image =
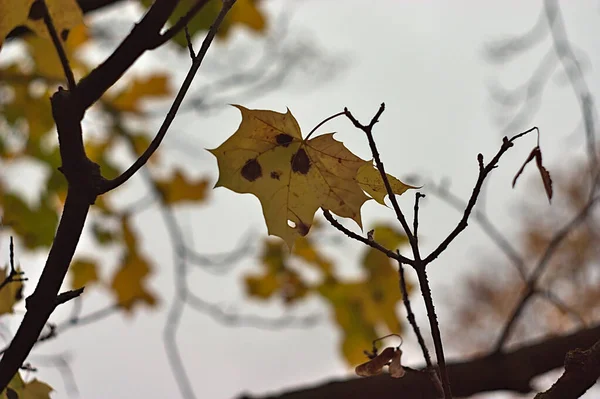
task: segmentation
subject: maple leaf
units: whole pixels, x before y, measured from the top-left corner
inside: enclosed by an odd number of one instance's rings
[[[376,201],[385,206],[384,198],[388,195],[384,182],[378,169],[375,168],[371,163],[367,163],[360,168],[357,174],[357,180],[361,188]],[[399,196],[409,189],[419,188],[419,187],[407,185],[396,178],[386,173],[389,182],[393,192]]]
[[[23,281],[14,280],[14,281],[9,282],[0,289],[0,315],[10,313],[14,313],[14,306],[18,301],[22,299]],[[2,281],[9,276],[10,272],[10,267],[6,266],[5,268],[0,268],[0,281]],[[18,268],[17,272],[21,270]]]
[[[239,193],[251,193],[258,197],[261,203],[269,234],[281,237],[291,249],[297,238],[308,234],[316,212],[320,206],[342,217],[351,218],[361,225],[360,207],[368,199],[356,180],[357,171],[368,162],[358,157],[333,138],[333,133],[322,135],[309,140],[303,139],[297,122],[289,110],[284,114],[267,110],[251,110],[238,105],[233,105],[241,111],[242,121],[237,131],[219,147],[209,151],[218,159],[219,177],[215,187],[223,186]]]
[[[259,33],[264,33],[266,29],[266,13],[258,7],[260,0],[237,0],[231,10],[226,16],[217,33],[217,38],[224,39],[228,37],[233,27],[244,27]],[[222,2],[219,0],[209,0],[187,25],[188,30],[192,36],[200,32],[209,30],[215,19],[221,10]],[[170,23],[176,23],[179,19],[183,17],[194,4],[197,0],[181,0],[176,8],[169,18]],[[187,48],[187,41],[183,33],[179,33],[172,40],[183,48]],[[140,0],[145,7],[149,7],[153,4],[153,0]]]
[[[71,264],[69,268],[69,272],[71,279],[71,287],[75,289],[81,288],[98,281],[97,267],[96,263],[92,260],[88,259],[81,259],[75,261]]]
[[[168,86],[168,77],[164,74],[154,74],[144,78],[134,78],[130,84],[113,97],[110,101],[117,110],[138,114],[142,114],[141,102],[149,98],[156,97],[161,97],[168,96],[171,92]]]
[[[0,47],[5,37],[15,28],[19,26],[26,26],[39,35],[49,39],[50,37],[44,22],[41,6],[44,6],[35,0],[0,0]],[[45,0],[48,12],[59,35],[64,40],[66,40],[69,30],[83,22],[83,15],[79,6],[76,0]]]
[[[188,180],[180,171],[176,171],[174,175],[171,179],[157,181],[157,184],[161,191],[165,202],[169,204],[180,203],[188,201],[201,201],[205,200],[207,195],[206,190],[208,184],[208,180],[204,179],[193,181]]]
[[[12,391],[17,398],[24,399],[50,399],[50,393],[54,390],[49,385],[36,379],[34,379],[29,382],[25,383],[18,372],[9,383],[7,389],[0,394],[0,398],[11,397],[9,392]]]

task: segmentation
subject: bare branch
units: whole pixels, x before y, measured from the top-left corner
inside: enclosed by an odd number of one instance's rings
[[[565,372],[551,388],[544,392],[536,395],[534,399],[575,399],[580,397],[590,388],[594,385],[600,376],[600,341],[597,341],[592,347],[587,350],[576,349],[568,352],[565,358]]]
[[[349,237],[361,242],[373,248],[378,250],[383,253],[388,257],[407,264],[413,264],[413,260],[407,258],[401,255],[397,252],[394,252],[384,247],[372,239],[368,237],[363,237],[349,230],[339,223],[331,214],[328,210],[323,209],[323,214],[325,218],[329,221],[331,225],[342,232]]]
[[[184,98],[213,40],[220,25],[228,12],[235,2],[235,0],[227,0],[223,2],[223,6],[219,14],[210,29],[200,49],[177,94],[157,134],[149,146],[139,158],[124,172],[119,176],[112,180],[106,182],[101,189],[101,194],[112,190],[120,186],[128,180],[141,168],[142,168],[151,156],[158,148],[173,121]]]

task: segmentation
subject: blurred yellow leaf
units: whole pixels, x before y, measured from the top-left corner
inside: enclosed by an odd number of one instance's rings
[[[138,156],[144,153],[149,146],[151,141],[146,133],[142,132],[122,132],[128,135],[132,142],[136,153]],[[155,152],[148,161],[149,164],[156,164],[159,159],[158,152]]]
[[[70,264],[69,272],[71,280],[70,284],[73,289],[77,289],[98,281],[97,266],[96,262],[92,260],[88,259],[79,259]]]
[[[314,266],[319,270],[323,272],[325,276],[331,276],[333,272],[333,266],[332,262],[322,255],[313,244],[312,240],[309,240],[308,237],[299,237],[295,243],[293,254],[304,260],[308,264]]]
[[[114,294],[116,295],[118,302],[126,311],[131,312],[135,304],[141,302],[146,304],[151,307],[155,306],[157,301],[155,296],[145,286],[147,278],[150,274],[151,270],[148,262],[144,257],[137,253],[133,252],[128,252],[124,257],[120,266],[113,278],[111,285]]]
[[[399,277],[396,263],[391,261],[386,255],[374,249],[369,247],[362,258],[361,265],[366,271],[365,277],[359,280],[344,282],[339,282],[327,280],[316,289],[332,306],[336,323],[343,333],[342,344],[342,352],[347,362],[351,365],[355,365],[364,361],[363,350],[371,347],[372,340],[382,333],[381,329],[385,327],[386,333],[401,333],[402,326],[397,310],[402,298],[399,286]],[[394,228],[386,225],[377,225],[374,229],[374,239],[388,248],[395,249],[399,246],[408,242],[406,237]],[[411,286],[407,283],[407,289],[411,291]]]
[[[141,102],[146,99],[154,97],[163,97],[171,94],[168,84],[168,76],[165,74],[154,74],[144,78],[136,78],[124,89],[119,93],[110,101],[117,110],[125,112],[130,112],[138,114],[142,114]]]
[[[233,7],[226,16],[220,28],[217,32],[217,37],[222,39],[227,38],[230,32],[233,27],[244,27],[259,33],[264,33],[266,26],[266,13],[261,10],[258,6],[262,0],[237,0]],[[187,25],[189,32],[193,36],[197,33],[207,31],[213,23],[219,12],[222,6],[222,0],[209,0],[200,11]],[[170,17],[169,22],[174,23],[184,16],[191,7],[195,4],[195,0],[181,0],[178,6]],[[174,37],[173,41],[183,48],[187,48],[187,42],[184,34],[180,33]],[[140,0],[145,7],[148,7],[154,2],[151,0]]]
[[[268,299],[277,293],[282,298],[286,304],[290,304],[305,296],[308,292],[308,287],[302,280],[297,272],[289,267],[286,263],[289,257],[289,253],[285,249],[283,243],[266,240],[261,258],[262,263],[266,270],[259,275],[253,274],[244,277],[247,295],[261,300]]]
[[[55,48],[44,38],[37,36],[28,36],[26,39],[30,54],[35,64],[35,73],[39,76],[44,78],[50,83],[60,83],[65,80],[65,76],[63,68]],[[71,30],[63,47],[67,55],[72,70],[77,74],[83,75],[88,69],[85,64],[76,57],[76,51],[89,40],[86,26],[82,24]]]
[[[26,384],[19,373],[17,373],[8,384],[8,388],[12,389],[17,394],[19,399],[50,399],[50,393],[54,390],[49,385],[36,379],[34,379]],[[0,395],[1,398],[7,398],[7,393],[5,389]]]
[[[361,283],[326,283],[320,286],[318,292],[333,306],[333,314],[335,322],[342,332],[341,351],[347,363],[353,366],[364,361],[363,349],[372,347],[372,341],[377,338],[376,325],[368,320],[365,315],[365,302],[368,298],[364,291],[365,286]]]
[[[31,207],[19,197],[10,193],[4,193],[0,198],[0,206],[3,210],[3,224],[9,226],[23,241],[23,243],[27,249],[36,249],[42,247],[49,247],[53,241],[58,218],[56,211],[47,197],[41,197],[39,205]]]
[[[83,23],[83,15],[79,6],[76,0],[45,0],[48,10],[54,26],[60,38],[64,41],[67,39],[69,31],[73,28]],[[34,2],[24,24],[43,38],[51,39],[43,19],[43,15],[35,2]],[[47,44],[51,47],[51,42]]]
[[[0,291],[0,315],[10,313],[10,314],[14,313],[13,307],[18,301],[22,299],[23,282],[19,281],[14,281],[6,284]],[[10,272],[10,267],[6,266],[5,268],[0,268],[0,282],[4,281],[8,276]]]
[[[384,182],[378,169],[375,168],[371,163],[367,163],[360,168],[356,176],[357,181],[362,189],[380,204],[385,205],[384,199],[387,195],[387,191]],[[386,173],[389,182],[393,192],[399,196],[409,189],[418,188],[414,186],[406,185],[396,178]]]
[[[123,233],[123,237],[126,248],[131,252],[137,252],[137,239],[132,230],[130,223],[130,219],[127,217],[121,217],[121,226]]]
[[[31,5],[34,0],[0,0],[0,47],[8,34],[16,27],[24,24],[27,19]]]
[[[173,177],[168,180],[159,180],[157,183],[163,195],[164,199],[167,204],[181,203],[187,201],[202,201],[206,198],[208,185],[209,183],[207,179],[202,179],[194,181],[188,180],[180,171],[176,171]]]
[[[39,140],[54,127],[54,122],[49,101],[50,93],[46,87],[42,88],[41,93],[35,93],[31,90],[33,83],[31,77],[20,72],[18,68],[14,66],[0,71],[0,78],[7,82],[15,81],[10,87],[12,94],[10,102],[0,103],[0,111],[2,115],[10,125],[16,125],[23,120],[27,122],[28,136],[27,148],[31,149],[39,145]],[[25,82],[18,82],[21,78]],[[36,156],[36,154],[32,154],[30,150],[30,155]]]

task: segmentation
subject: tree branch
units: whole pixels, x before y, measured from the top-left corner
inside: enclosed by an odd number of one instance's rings
[[[594,385],[600,376],[600,341],[597,341],[590,349],[586,350],[576,349],[568,352],[565,358],[565,372],[551,388],[544,392],[536,395],[534,399],[575,399],[580,397],[590,388]]]
[[[594,344],[600,335],[600,324],[591,328],[582,330],[570,335],[546,339],[529,344],[508,353],[493,354],[448,364],[448,371],[454,394],[458,397],[467,397],[478,393],[502,390],[523,393],[528,393],[532,391],[531,381],[536,377],[562,366],[566,352],[578,347],[588,347]],[[388,399],[408,398],[437,399],[438,395],[429,376],[424,373],[409,369],[403,378],[395,379],[386,374],[360,379],[354,378],[331,381],[309,388],[302,388],[278,394],[259,396],[244,395],[243,399],[309,399],[332,398],[359,399],[367,398]]]
[[[213,40],[220,25],[228,12],[234,4],[236,0],[225,0],[219,14],[215,20],[203,42],[201,48],[195,58],[176,97],[173,102],[157,134],[148,147],[140,157],[124,172],[113,180],[107,181],[101,189],[101,195],[118,187],[124,183],[136,173],[140,168],[144,166],[153,153],[157,150],[175,117],[184,98]]]
[[[323,209],[323,214],[325,218],[329,221],[331,225],[342,232],[349,237],[361,242],[373,248],[378,250],[383,253],[390,258],[408,264],[413,264],[413,260],[407,258],[401,255],[397,252],[394,252],[384,247],[372,239],[363,237],[349,230],[339,223],[331,214],[327,209]]]

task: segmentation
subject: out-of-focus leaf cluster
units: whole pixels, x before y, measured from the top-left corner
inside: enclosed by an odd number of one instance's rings
[[[269,239],[264,242],[261,256],[262,272],[245,275],[245,283],[247,295],[258,300],[265,300],[279,298],[285,305],[293,305],[312,296],[317,296],[326,302],[331,308],[333,320],[342,333],[340,345],[344,357],[349,365],[355,365],[364,361],[363,350],[371,347],[374,339],[387,333],[400,333],[403,327],[398,314],[398,307],[402,299],[399,287],[398,266],[384,254],[372,248],[366,248],[360,259],[362,277],[348,280],[340,276],[340,267],[321,252],[315,235],[320,234],[319,224],[315,224],[308,236],[298,238],[291,253],[283,241]],[[388,248],[395,249],[407,243],[406,237],[394,228],[387,225],[377,225],[374,229],[374,240]],[[302,268],[308,268],[318,272],[318,279],[308,278]]]

